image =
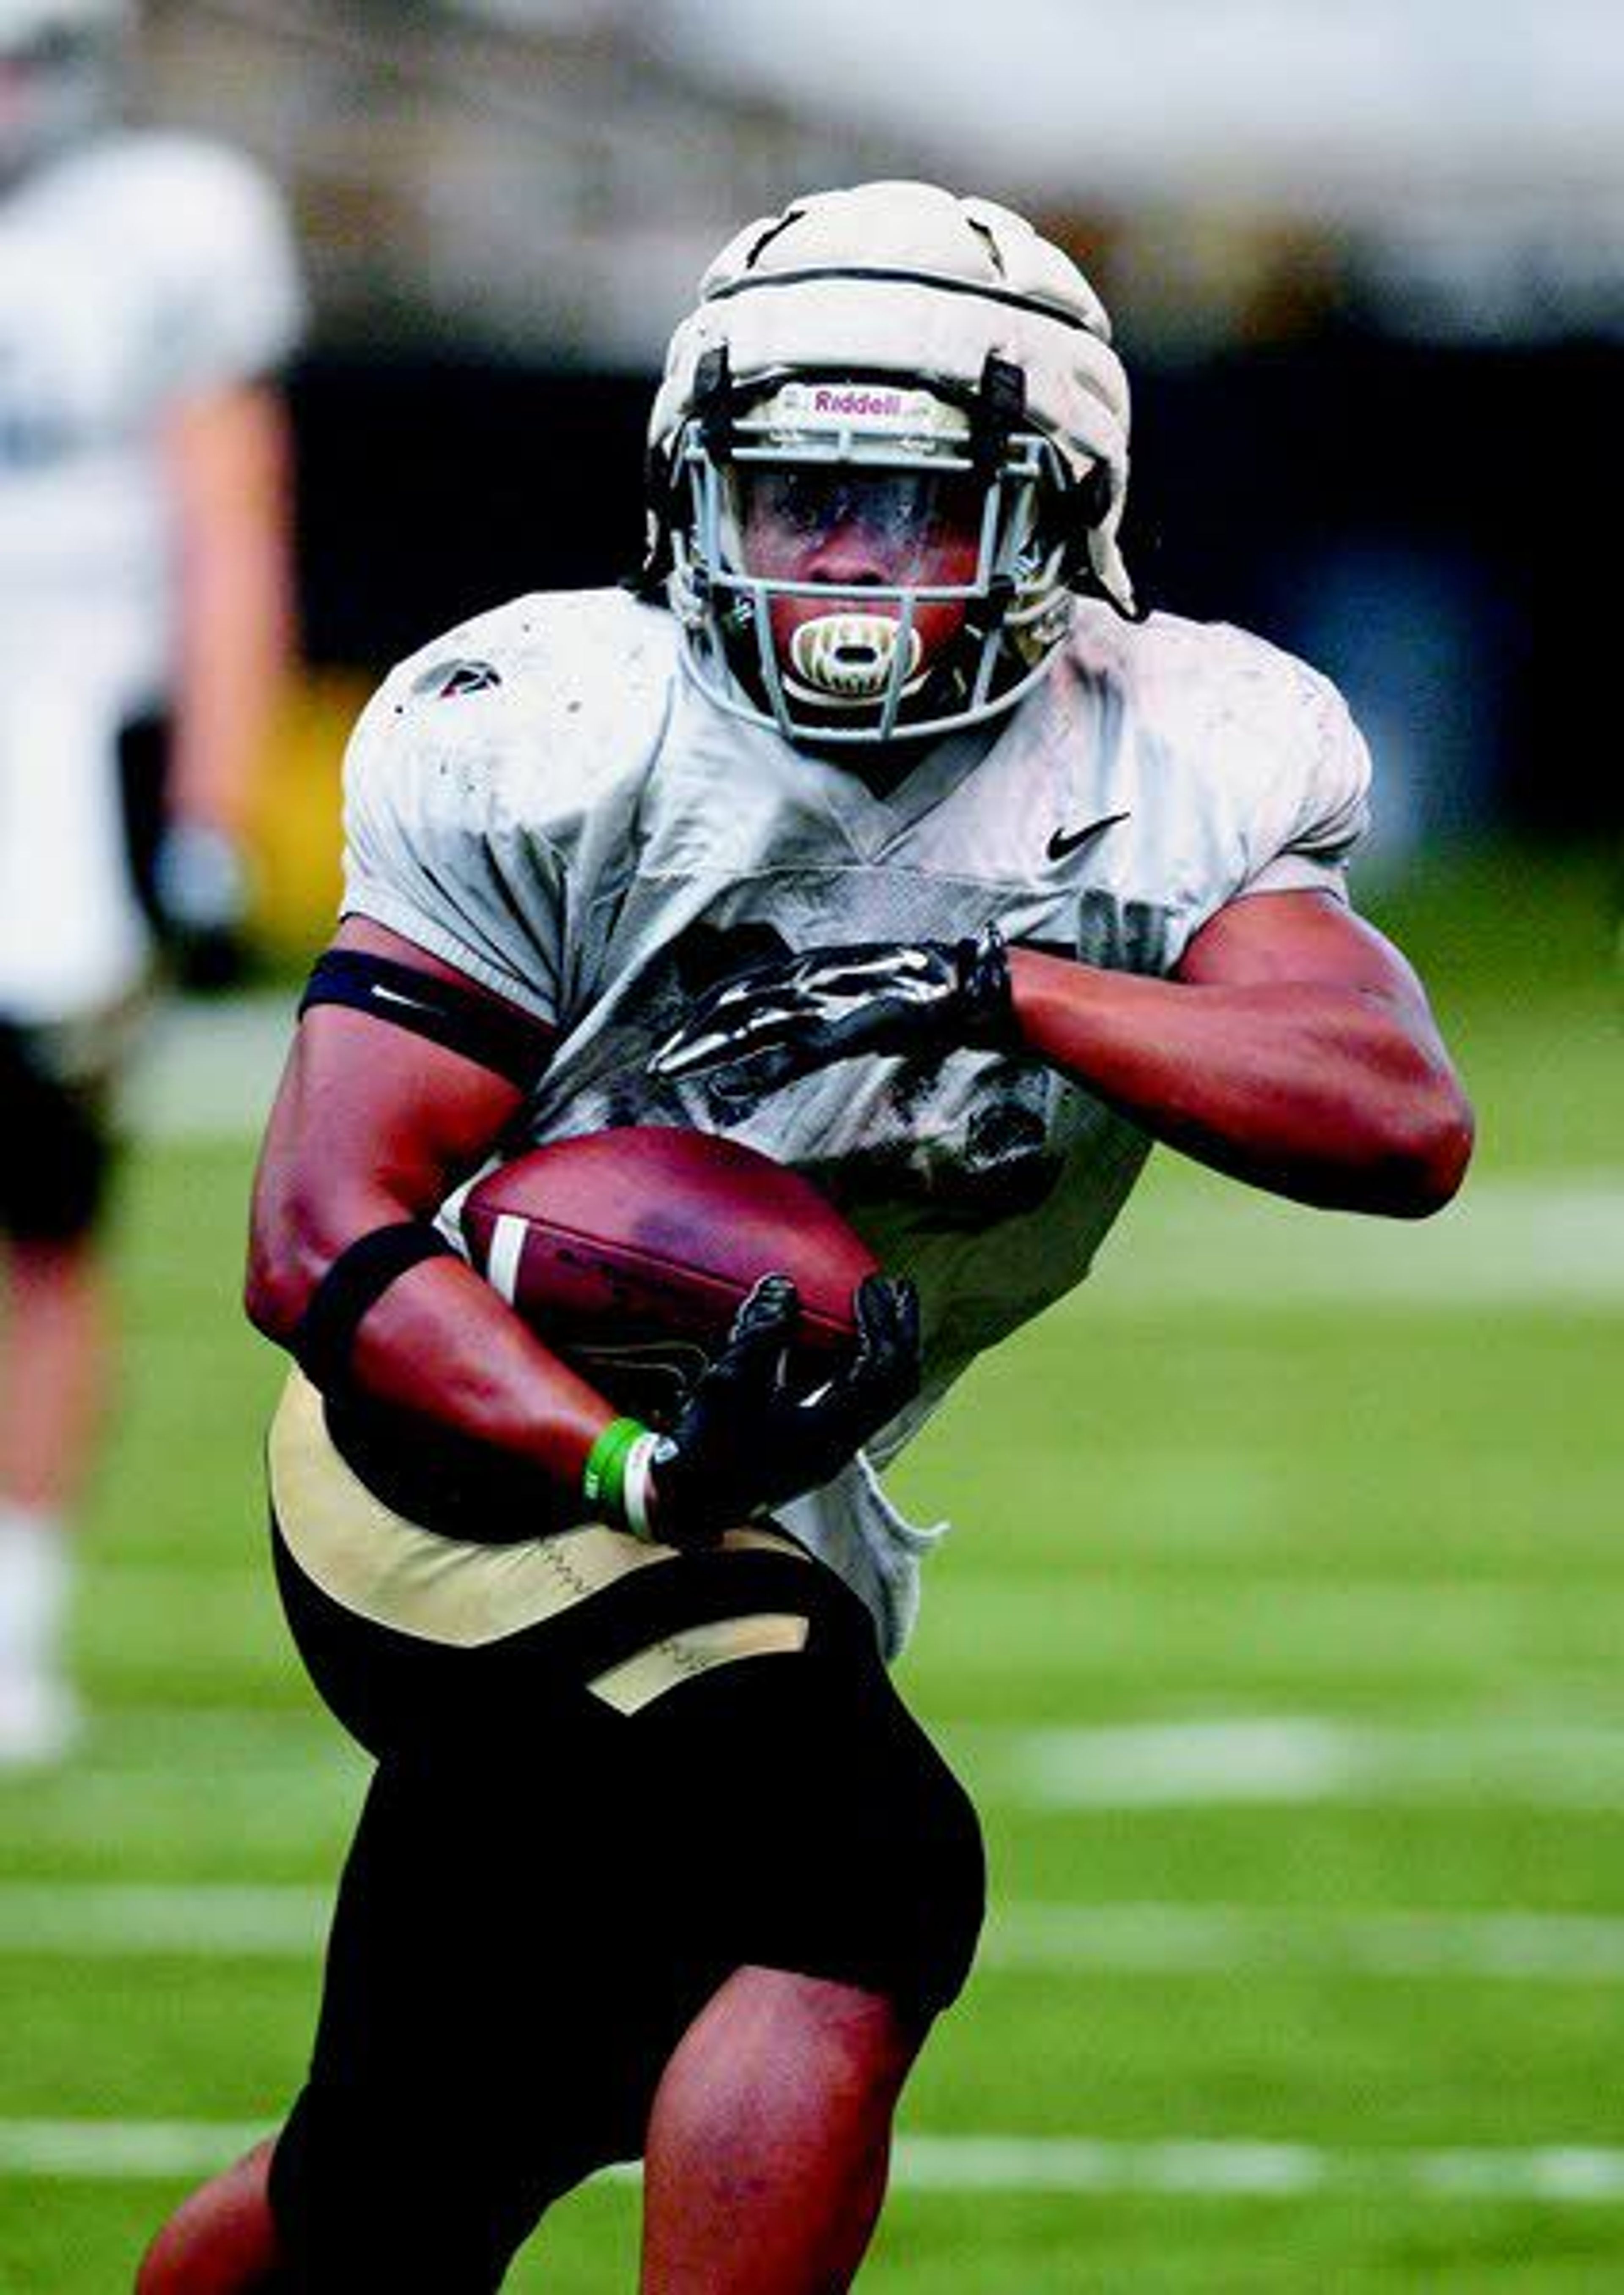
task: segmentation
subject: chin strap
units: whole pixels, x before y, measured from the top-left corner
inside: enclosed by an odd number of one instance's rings
[[[1022,368],[992,352],[988,352],[971,409],[971,455],[983,481],[990,480],[1004,462],[1015,432],[1028,427],[1026,378]]]

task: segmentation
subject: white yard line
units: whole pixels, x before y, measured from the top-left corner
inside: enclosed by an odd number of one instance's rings
[[[1155,1901],[1104,1905],[1017,1903],[994,1912],[982,1948],[981,1964],[997,1970],[1054,1972],[1089,1970],[1160,1974],[1335,1972],[1375,1978],[1493,1980],[1612,1984],[1624,1978],[1624,1918],[1502,1909],[1483,1912],[1385,1907],[1356,1913],[1317,1908]]]
[[[173,1955],[189,1957],[310,1957],[321,1949],[331,1906],[331,1888],[288,1885],[35,1883],[0,1883],[0,1955],[77,1959]]]
[[[1616,1809],[1624,1801],[1624,1729],[1580,1725],[1445,1721],[1383,1725],[1310,1716],[1262,1716],[1013,1731],[986,1727],[944,1732],[977,1795],[1016,1805],[1044,1808],[1132,1808],[1280,1804],[1529,1806],[1576,1810]]]
[[[1190,1305],[1244,1302],[1252,1311],[1342,1302],[1366,1307],[1480,1309],[1489,1304],[1534,1305],[1546,1302],[1601,1314],[1624,1315],[1624,1172],[1577,1168],[1471,1179],[1457,1202],[1423,1226],[1315,1212],[1240,1189],[1196,1196],[1169,1191],[1126,1213],[1120,1237],[1106,1246],[1098,1278],[1057,1311],[1090,1315],[1163,1311],[1170,1298]]]
[[[1196,2197],[1293,2199],[1302,2195],[1348,2193],[1421,2201],[1536,2201],[1556,2205],[1624,2203],[1624,2150],[1590,2146],[1351,2151],[1294,2143],[1182,2139],[1131,2143],[1081,2137],[1044,2137],[975,2134],[953,2136],[903,2135],[897,2145],[892,2184],[901,2191],[1003,2193],[1165,2193]],[[0,2175],[75,2181],[179,2181],[208,2175],[263,2138],[266,2125],[233,2122],[0,2119]]]
[[[1385,1723],[1314,1714],[1226,1714],[1160,1721],[1023,1728],[939,1722],[934,1727],[977,1798],[988,1805],[1047,1809],[1348,1804],[1369,1807],[1525,1807],[1615,1813],[1624,1803],[1624,1727],[1603,1722],[1441,1719]],[[83,1752],[62,1769],[37,1776],[0,1775],[0,1812],[9,1793],[27,1793],[29,1837],[44,1841],[98,1830],[115,1841],[127,1825],[196,1801],[199,1771],[211,1775],[249,1836],[265,1827],[279,1837],[311,1815],[352,1809],[370,1765],[319,1713],[180,1708],[111,1710],[95,1718]]]
[[[1610,1983],[1624,1979],[1624,1918],[1497,1908],[1489,1912],[1384,1907],[1357,1913],[1313,1907],[1151,1901],[1103,1904],[1018,1903],[994,1908],[980,1958],[983,1968],[1007,1972],[1099,1971],[1180,1975],[1328,1972],[1368,1978]],[[78,1960],[150,1957],[306,1959],[322,1949],[332,1892],[320,1884],[0,1883],[0,1956]]]
[[[275,2123],[7,2119],[0,2120],[0,2176],[31,2177],[44,2179],[102,2182],[202,2178],[220,2168],[272,2132]]]
[[[1624,2150],[1556,2145],[1532,2149],[1408,2149],[1356,2152],[1293,2143],[1182,2139],[1138,2144],[1071,2137],[914,2136],[899,2141],[895,2183],[903,2189],[1020,2193],[1160,2193],[1215,2197],[1278,2198],[1341,2192],[1413,2199],[1534,2200],[1557,2203],[1624,2201]]]
[[[205,1000],[171,1000],[154,1012],[126,1090],[124,1113],[132,1131],[142,1139],[161,1141],[247,1141],[263,1124],[292,1034],[298,992],[290,989],[256,992]]]

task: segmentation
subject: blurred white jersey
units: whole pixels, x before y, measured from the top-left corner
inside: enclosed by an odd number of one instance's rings
[[[75,147],[0,194],[0,1011],[14,1018],[54,1020],[107,1001],[127,991],[146,961],[146,932],[128,888],[115,745],[120,725],[164,707],[174,644],[175,543],[161,452],[165,418],[192,397],[270,373],[288,359],[302,325],[302,292],[282,200],[256,167],[235,152],[181,135],[129,129]]]
[[[900,1521],[874,1479],[975,1355],[1081,1280],[1144,1164],[1147,1136],[1079,1085],[1033,1058],[966,1050],[933,1063],[869,1058],[832,1067],[758,1099],[733,1097],[724,1076],[655,1082],[645,1066],[698,988],[755,959],[821,943],[966,936],[995,919],[1010,940],[1136,974],[1168,975],[1201,925],[1235,897],[1308,886],[1342,893],[1342,862],[1364,825],[1369,761],[1335,689],[1296,660],[1242,631],[1158,616],[1135,625],[1089,604],[1049,677],[1004,720],[936,744],[889,796],[874,796],[852,772],[717,711],[684,676],[672,617],[619,592],[525,599],[456,630],[396,670],[356,728],[347,766],[347,909],[382,922],[558,1028],[559,1041],[528,1112],[535,1141],[633,1122],[684,1124],[735,1137],[807,1172],[843,1207],[891,1273],[911,1273],[922,1294],[925,1392],[854,1468],[783,1515],[869,1603],[891,1653],[912,1622],[918,1554],[933,1537]]]

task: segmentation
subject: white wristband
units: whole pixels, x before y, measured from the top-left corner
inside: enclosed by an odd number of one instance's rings
[[[640,1540],[650,1542],[650,1496],[652,1457],[659,1438],[650,1432],[639,1435],[625,1453],[622,1473],[621,1503],[628,1529]]]

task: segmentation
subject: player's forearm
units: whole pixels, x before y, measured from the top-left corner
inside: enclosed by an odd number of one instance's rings
[[[242,392],[192,410],[177,421],[170,448],[178,505],[180,576],[170,802],[175,816],[239,837],[297,647],[291,557],[290,456],[282,410],[267,392]]]
[[[1010,958],[1016,1015],[1024,1041],[1045,1058],[1084,1082],[1158,1139],[1232,1176],[1313,1205],[1418,1217],[1440,1207],[1457,1188],[1471,1145],[1471,1115],[1437,1039],[1416,1017],[1377,992],[1342,985],[1274,981],[1233,986],[1142,978],[1016,949]]]
[[[478,1167],[518,1103],[516,1087],[477,1066],[345,1010],[322,1008],[306,1014],[275,1100],[255,1179],[245,1297],[248,1316],[265,1335],[290,1350],[330,1270],[362,1236],[407,1221],[429,1222],[452,1188]],[[529,1463],[569,1493],[578,1490],[586,1451],[613,1414],[608,1403],[536,1339],[494,1289],[461,1262],[445,1254],[408,1268],[366,1307],[356,1326],[345,1371],[363,1393]]]
[[[285,690],[292,657],[292,618],[282,570],[267,547],[251,545],[237,551],[201,551],[189,577],[194,594],[186,618],[175,700],[170,809],[175,816],[239,837],[248,825],[255,781],[265,760],[278,706]]]
[[[578,1494],[588,1452],[616,1412],[598,1392],[541,1343],[477,1274],[457,1260],[443,1258],[426,1262],[386,1294],[360,1325],[351,1359],[352,1375],[360,1389],[379,1401],[401,1408],[537,1469],[568,1503]]]
[[[454,1256],[426,1259],[394,1280],[362,1315],[348,1352],[346,1383],[373,1401],[405,1410],[537,1470],[567,1500],[578,1491],[587,1453],[614,1412],[602,1397],[535,1337],[484,1279]],[[302,1318],[328,1270],[359,1236],[425,1214],[405,1197],[382,1188],[341,1201],[318,1193],[262,1203],[255,1219],[245,1300],[250,1320],[278,1344],[296,1350]]]

